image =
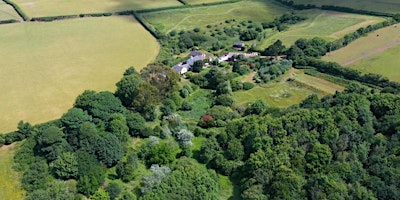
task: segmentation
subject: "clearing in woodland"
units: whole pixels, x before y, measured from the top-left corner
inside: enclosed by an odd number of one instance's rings
[[[261,48],[265,48],[274,43],[278,39],[282,41],[286,46],[292,45],[297,39],[302,38],[306,38],[308,39],[316,37],[320,37],[326,40],[331,41],[342,37],[347,34],[355,31],[359,28],[378,23],[379,22],[384,21],[384,18],[364,15],[352,14],[338,12],[313,9],[313,10],[298,11],[297,14],[302,16],[306,16],[308,19],[304,21],[297,24],[291,26],[286,30],[281,32],[275,31],[270,32],[262,43]]]
[[[21,189],[20,184],[19,174],[15,171],[12,168],[13,164],[13,157],[15,153],[16,147],[16,143],[13,144],[8,146],[4,146],[0,147],[0,175],[1,173],[0,180],[0,195],[1,199],[8,200],[14,200],[23,199],[24,195],[24,191]]]
[[[203,7],[188,8],[171,10],[157,12],[145,13],[142,14],[145,20],[155,27],[158,30],[165,33],[174,30],[188,30],[196,28],[204,28],[208,25],[212,25],[222,23],[226,20],[234,19],[237,21],[251,20],[255,22],[260,22],[271,21],[276,17],[282,15],[290,10],[285,7],[283,7],[270,0],[262,0],[258,1],[254,0],[244,0],[239,2],[226,4]]]
[[[396,0],[294,0],[292,1],[296,4],[310,4],[319,6],[326,5],[331,5],[343,7],[347,7],[359,10],[365,10],[378,12],[389,13],[398,13],[400,9],[400,1]]]
[[[369,72],[381,74],[388,77],[390,80],[400,81],[400,69],[398,63],[400,62],[400,58],[398,54],[400,47],[400,24],[396,24],[373,32],[351,43],[347,46],[336,51],[330,53],[323,57],[323,60],[337,62],[342,65],[357,68],[364,72]]]
[[[98,13],[113,12],[129,10],[137,10],[144,9],[157,8],[171,6],[176,6],[183,5],[179,1],[175,0],[120,0],[116,1],[104,0],[87,0],[81,1],[59,0],[14,0],[15,3],[19,5],[26,14],[30,17],[58,16],[61,15],[85,14],[90,13]]]
[[[5,20],[15,19],[16,20],[22,20],[20,16],[16,12],[13,8],[13,7],[7,4],[2,1],[0,1],[0,21]]]
[[[344,88],[338,85],[322,79],[310,76],[305,74],[300,70],[292,69],[284,75],[276,80],[270,82],[266,84],[258,85],[251,89],[246,91],[238,91],[233,93],[237,105],[246,106],[251,103],[259,99],[266,100],[267,104],[273,107],[288,107],[292,105],[297,104],[312,94],[317,94],[318,96],[322,96],[328,94],[332,94],[338,91],[342,91]]]
[[[45,23],[23,23],[0,25],[0,77],[13,77],[5,79],[0,79],[0,102],[3,102],[0,106],[0,133],[15,129],[19,120],[29,121],[35,124],[58,118],[71,107],[76,97],[86,89],[101,91],[105,90],[114,91],[116,82],[121,78],[124,71],[130,66],[134,66],[139,70],[155,59],[159,49],[158,43],[138,22],[131,17],[114,16],[99,18],[84,18]]]

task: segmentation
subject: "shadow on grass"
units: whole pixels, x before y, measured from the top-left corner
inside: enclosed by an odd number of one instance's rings
[[[241,197],[240,189],[239,184],[240,186],[240,181],[238,177],[236,176],[238,175],[231,175],[229,178],[229,179],[231,182],[233,187],[233,191],[232,196],[227,199],[230,200],[239,200],[243,199]]]

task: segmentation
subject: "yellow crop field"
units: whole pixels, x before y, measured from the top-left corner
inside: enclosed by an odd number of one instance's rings
[[[135,20],[131,17],[120,17],[94,18],[84,18],[44,23],[23,23],[0,25],[0,94],[0,103],[0,132],[4,133],[15,129],[19,120],[29,121],[35,124],[58,118],[71,107],[76,97],[86,89],[114,91],[116,82],[120,79],[125,69],[133,65],[139,70],[154,60],[159,50],[159,46],[156,40]]]
[[[177,6],[182,5],[179,1],[175,0],[117,0],[119,1],[111,0],[83,0],[79,1],[63,0],[14,0],[15,3],[20,6],[25,13],[30,17],[37,17],[52,16],[67,15],[78,14],[97,13],[112,12],[130,10],[136,10],[154,8],[164,7],[171,6]]]

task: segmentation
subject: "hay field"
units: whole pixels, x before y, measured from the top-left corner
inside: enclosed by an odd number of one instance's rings
[[[87,13],[97,13],[112,12],[130,10],[136,10],[154,8],[164,7],[171,6],[177,6],[182,5],[179,1],[175,0],[80,0],[82,1],[74,0],[14,0],[22,9],[29,17],[35,17],[52,16],[67,15]]]
[[[131,17],[116,16],[104,18],[84,18],[46,23],[24,23],[1,25],[0,30],[0,86],[0,103],[0,134],[15,129],[19,120],[28,121],[34,123],[40,123],[60,117],[65,111],[71,107],[76,97],[86,89],[114,91],[116,82],[120,79],[125,69],[132,65],[139,69],[155,59],[159,49],[157,41],[137,22]]]
[[[0,199],[7,200],[16,200],[23,199],[24,195],[25,192],[21,189],[20,185],[20,181],[19,179],[20,175],[15,171],[12,168],[13,164],[13,157],[15,153],[17,143],[14,143],[14,144],[7,146],[0,147],[0,175],[1,173],[0,180]]]
[[[3,20],[15,19],[16,20],[22,20],[21,18],[11,6],[7,4],[2,1],[0,1],[0,21]]]
[[[218,24],[225,21],[225,20],[234,19],[238,21],[251,20],[257,22],[269,21],[282,14],[289,11],[286,7],[283,7],[269,0],[244,0],[239,2],[227,4],[193,8],[172,10],[148,13],[141,14],[147,22],[148,22],[161,32],[168,32],[172,30],[187,30],[195,28],[204,28],[210,24]]]
[[[326,40],[334,40],[342,37],[346,34],[356,31],[358,28],[365,27],[371,24],[375,24],[384,20],[384,18],[377,17],[364,15],[350,14],[338,12],[318,10],[307,10],[303,11],[295,12],[299,15],[305,16],[309,19],[294,25],[290,26],[289,29],[282,32],[275,31],[268,34],[266,38],[261,45],[261,48],[266,48],[277,40],[280,39],[285,45],[289,46],[294,43],[297,39],[302,38],[307,38],[320,37]]]
[[[400,70],[399,66],[400,60],[399,51],[400,47],[400,24],[396,24],[370,33],[365,37],[363,37],[351,43],[347,46],[331,53],[323,57],[323,60],[337,62],[343,65],[353,67],[359,69],[364,72],[369,72],[378,73],[388,77],[393,80],[400,81]]]
[[[293,0],[295,4],[310,4],[319,6],[324,5],[333,5],[337,6],[346,7],[363,10],[367,10],[372,11],[388,13],[398,13],[400,10],[400,1],[396,0]]]

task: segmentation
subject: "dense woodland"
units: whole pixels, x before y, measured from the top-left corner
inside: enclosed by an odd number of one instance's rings
[[[163,47],[159,63],[151,64],[139,72],[132,67],[127,69],[118,83],[115,93],[105,91],[99,92],[87,90],[77,97],[73,107],[57,120],[34,126],[26,122],[19,122],[17,131],[0,136],[0,146],[22,140],[14,158],[16,163],[14,167],[21,175],[22,188],[27,191],[26,200],[75,200],[87,197],[94,200],[171,199],[219,199],[221,187],[220,176],[227,176],[234,185],[235,198],[247,200],[282,199],[400,199],[400,84],[376,74],[367,74],[317,59],[330,51],[344,46],[366,33],[391,24],[400,19],[391,19],[380,24],[363,28],[334,42],[328,42],[319,38],[298,40],[291,47],[285,47],[279,40],[267,48],[259,51],[264,57],[247,58],[236,56],[231,62],[213,63],[206,69],[200,67],[185,75],[186,80],[166,65],[178,60],[162,60],[163,56],[183,53],[195,46],[208,46],[207,50],[216,53],[225,48],[219,37],[229,37],[252,40],[262,37],[262,29],[273,28],[282,31],[289,25],[305,19],[289,13],[267,23],[240,22],[228,21],[233,27],[215,31],[214,35],[201,36],[198,29],[188,32],[172,32],[160,40]],[[317,71],[350,80],[345,91],[319,98],[315,95],[311,95],[299,104],[286,108],[272,108],[263,100],[258,100],[244,107],[236,105],[233,96],[234,91],[252,89],[255,84],[265,84],[285,74],[292,67],[307,67]],[[211,91],[212,103],[197,121],[185,119],[177,113],[191,111],[196,105],[188,98],[199,89]],[[242,82],[236,78],[254,72],[254,82]],[[195,149],[193,141],[200,138],[202,142]],[[270,59],[285,54],[287,59]]]
[[[203,74],[208,83],[200,85],[215,91],[215,103],[196,124],[187,123],[176,114],[176,110],[190,110],[190,102],[183,103],[196,86],[191,85],[178,86],[179,76],[169,68],[159,65],[150,65],[139,73],[130,67],[117,84],[118,88],[116,93],[87,91],[77,97],[74,106],[58,120],[37,126],[21,122],[18,130],[5,136],[6,141],[12,137],[26,138],[15,155],[16,169],[22,173],[22,187],[28,192],[27,199],[81,199],[83,195],[96,199],[218,199],[219,187],[218,174],[229,176],[236,183],[241,199],[398,199],[400,182],[399,148],[400,138],[400,99],[398,95],[371,90],[354,83],[345,91],[319,99],[316,95],[312,95],[299,104],[286,109],[271,108],[262,100],[257,101],[245,108],[236,107],[230,102],[232,90],[229,80],[233,73],[228,73],[222,69],[214,68]],[[199,151],[193,151],[191,147],[194,137],[205,137]],[[121,181],[126,183],[140,179],[140,184],[135,189],[124,187]],[[160,120],[160,124],[152,128],[146,125],[146,121]],[[139,146],[132,146],[132,138],[143,138]],[[147,173],[143,177],[141,168],[148,168]],[[115,170],[115,174],[110,174],[110,170]]]

